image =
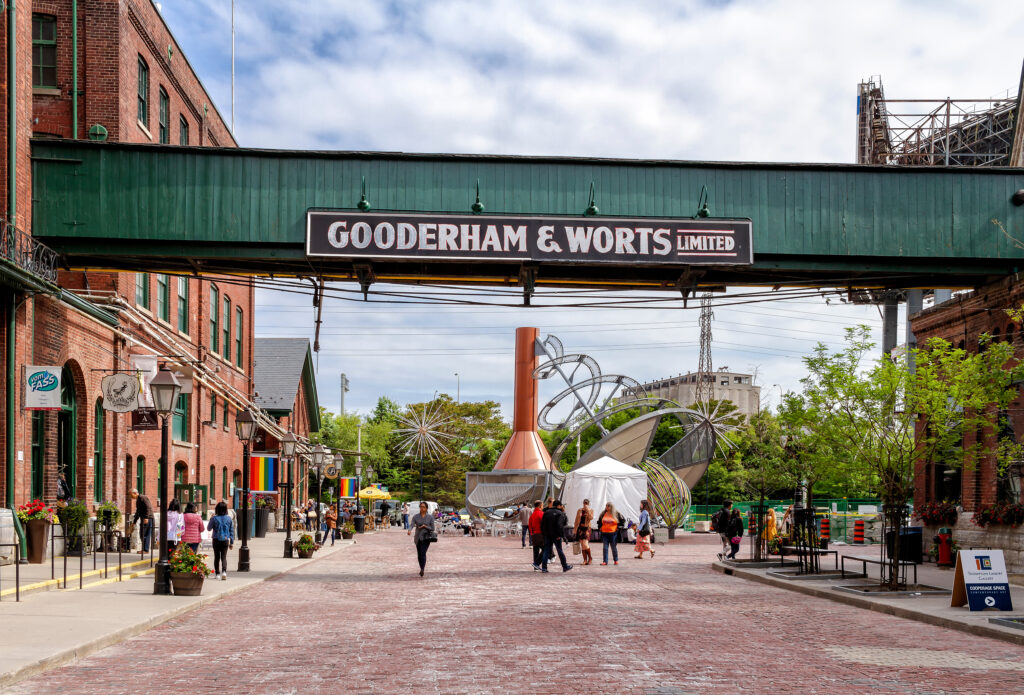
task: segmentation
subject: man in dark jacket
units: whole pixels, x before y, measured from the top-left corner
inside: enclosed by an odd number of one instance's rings
[[[131,496],[135,501],[135,512],[133,518],[133,523],[139,524],[139,531],[141,547],[141,552],[148,552],[152,536],[154,525],[154,516],[152,504],[146,495],[141,495],[137,489],[131,490]]]
[[[733,501],[727,499],[722,502],[722,508],[712,515],[712,530],[719,534],[722,545],[722,550],[717,556],[720,561],[731,552],[730,536],[728,527],[732,512]]]
[[[553,548],[557,553],[564,572],[571,570],[573,566],[567,563],[562,547],[562,537],[564,530],[569,524],[563,506],[558,499],[552,501],[551,505],[543,514],[541,521],[541,530],[544,541],[544,547],[540,571],[546,573],[549,559],[553,556]]]

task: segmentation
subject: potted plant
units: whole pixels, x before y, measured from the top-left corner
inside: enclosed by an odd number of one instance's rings
[[[28,563],[41,564],[44,560],[54,510],[38,499],[19,506],[17,512],[19,520],[25,528],[27,537]]]
[[[180,543],[169,559],[171,584],[175,595],[190,596],[200,595],[202,590],[205,578],[212,573],[206,562],[207,555],[203,554],[198,554],[185,543]]]
[[[309,534],[302,534],[297,542],[294,546],[298,554],[298,558],[311,558],[315,550],[319,550],[320,546],[314,542],[313,537]]]
[[[915,506],[914,516],[927,525],[947,526],[951,527],[956,524],[958,513],[956,505],[949,502],[925,502]]]
[[[83,554],[85,545],[82,532],[88,522],[89,512],[85,504],[77,499],[70,499],[66,506],[59,508],[56,513],[61,524],[65,543],[65,555],[74,556]]]
[[[103,527],[103,536],[104,548],[112,550],[116,550],[116,545],[114,540],[115,534],[114,533],[122,518],[122,514],[116,504],[110,501],[107,501],[98,506],[96,510],[97,523]]]
[[[350,521],[341,525],[340,529],[341,533],[343,539],[348,540],[353,538],[355,533],[355,528],[354,524]]]

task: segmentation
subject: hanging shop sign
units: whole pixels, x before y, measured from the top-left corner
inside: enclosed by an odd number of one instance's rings
[[[25,366],[25,393],[24,406],[25,410],[61,410],[61,378],[62,368],[58,366]]]
[[[992,609],[1004,611],[1012,611],[1012,605],[1007,573],[1002,550],[960,550],[958,555],[950,606],[958,607],[968,604],[970,612]]]
[[[420,260],[478,260],[524,262],[612,263],[634,265],[688,264],[747,265],[754,263],[750,219],[710,219],[555,217],[365,213],[330,210],[308,210],[306,249],[307,256]]]
[[[338,477],[338,470],[335,464],[331,463],[324,466],[324,477],[330,479],[334,479]]]
[[[155,408],[149,407],[139,407],[131,412],[131,430],[135,431],[158,430],[160,426]]]
[[[135,410],[139,405],[139,380],[136,374],[122,373],[115,373],[103,377],[101,381],[101,391],[103,395],[103,408],[109,411],[123,413]]]

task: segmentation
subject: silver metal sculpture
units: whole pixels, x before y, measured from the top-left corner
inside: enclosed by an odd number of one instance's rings
[[[567,385],[541,409],[539,421],[541,427],[549,431],[568,430],[567,434],[552,454],[552,460],[557,465],[569,447],[589,428],[596,427],[602,435],[599,441],[579,456],[574,467],[578,468],[603,456],[609,456],[647,472],[652,503],[669,528],[670,536],[683,521],[690,507],[690,490],[703,476],[717,448],[730,445],[724,435],[735,426],[723,415],[719,404],[699,403],[687,409],[672,400],[649,396],[638,381],[628,376],[603,374],[596,360],[586,354],[565,354],[562,341],[551,335],[536,341],[537,354],[548,358],[534,370],[534,378],[545,379],[558,375]],[[656,457],[651,454],[659,428],[666,421],[672,423],[669,427],[680,431],[678,440]],[[640,409],[642,413],[610,431],[608,420],[615,414]],[[565,412],[560,418],[553,415],[559,409]]]
[[[455,435],[445,432],[442,428],[454,421],[454,418],[444,418],[439,405],[426,404],[418,411],[411,407],[409,416],[399,416],[398,421],[402,426],[393,431],[401,438],[397,446],[405,451],[408,455],[412,455],[419,459],[428,458],[432,459],[449,452],[443,441],[454,439]]]

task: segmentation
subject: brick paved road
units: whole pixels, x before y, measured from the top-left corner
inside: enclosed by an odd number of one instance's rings
[[[361,538],[357,546],[191,613],[80,662],[21,683],[8,692],[134,693],[139,692],[218,693],[631,693],[655,695],[746,692],[799,693],[1016,693],[1024,691],[1024,650],[1012,645],[920,624],[713,573],[708,567],[716,541],[696,537],[658,549],[656,560],[636,561],[626,548],[619,567],[578,567],[570,573],[535,574],[526,563],[530,552],[511,539],[444,538],[430,551],[427,578],[416,577],[414,548],[403,533],[394,531]]]

